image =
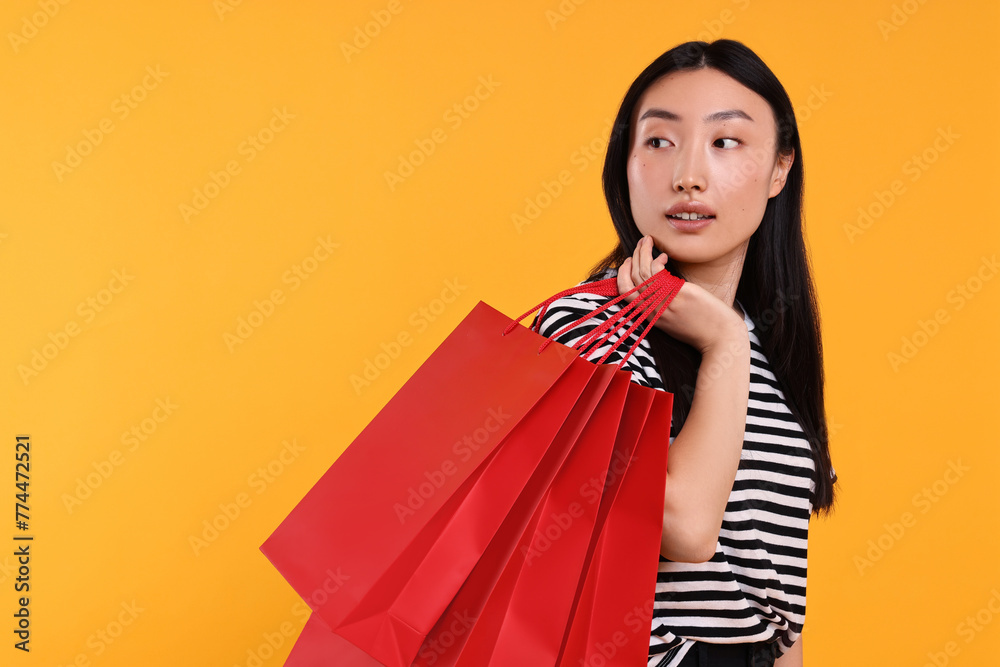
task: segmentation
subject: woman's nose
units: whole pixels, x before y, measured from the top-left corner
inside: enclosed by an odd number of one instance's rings
[[[705,166],[701,158],[693,147],[688,147],[688,149],[680,151],[675,165],[673,189],[678,192],[689,190],[704,191],[707,186],[707,180],[705,174]]]

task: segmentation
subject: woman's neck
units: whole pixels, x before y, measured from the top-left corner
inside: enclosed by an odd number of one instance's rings
[[[685,279],[697,285],[710,292],[729,306],[740,312],[739,308],[734,305],[737,289],[742,272],[745,255],[745,247],[739,254],[731,258],[721,258],[715,262],[685,264],[677,263]]]

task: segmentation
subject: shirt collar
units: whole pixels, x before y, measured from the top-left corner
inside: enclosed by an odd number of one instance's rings
[[[748,331],[754,331],[754,324],[752,320],[749,316],[745,307],[737,300],[736,301],[737,305],[739,305],[740,309],[743,313],[744,318],[744,322],[746,323]]]

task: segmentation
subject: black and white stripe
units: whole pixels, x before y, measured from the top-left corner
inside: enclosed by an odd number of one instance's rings
[[[675,667],[693,645],[691,639],[719,643],[757,642],[778,639],[780,653],[788,650],[801,634],[805,613],[807,537],[811,510],[814,465],[808,441],[789,409],[757,338],[751,317],[745,316],[751,348],[750,389],[744,443],[735,480],[724,515],[715,555],[706,563],[679,563],[660,557],[650,641],[648,667]],[[542,321],[541,334],[548,336],[607,302],[607,297],[583,293],[560,298],[550,306]],[[626,365],[636,383],[665,391],[648,343],[642,342]],[[555,339],[570,346],[618,310],[615,306]],[[634,335],[608,358],[607,363],[617,363],[635,339]],[[596,362],[618,338],[587,356]]]

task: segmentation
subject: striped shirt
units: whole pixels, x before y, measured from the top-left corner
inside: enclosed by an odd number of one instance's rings
[[[755,324],[743,308],[751,349],[750,385],[744,441],[737,473],[724,514],[715,554],[707,563],[673,562],[660,555],[647,667],[675,667],[695,645],[693,640],[718,643],[778,641],[779,654],[788,650],[801,634],[805,613],[807,538],[812,502],[814,464],[807,439],[788,407],[754,330]],[[542,321],[541,334],[548,336],[607,302],[609,298],[583,292],[561,298],[551,304]],[[665,391],[648,342],[643,340],[626,365],[635,383]],[[616,305],[555,339],[570,346],[619,309]],[[635,338],[611,354],[606,363],[618,363]],[[613,339],[588,357],[596,362],[618,338]]]

